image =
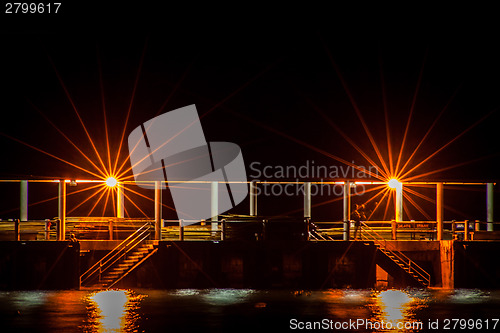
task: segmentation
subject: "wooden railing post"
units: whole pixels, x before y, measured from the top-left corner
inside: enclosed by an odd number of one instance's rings
[[[393,240],[397,240],[397,221],[393,220],[391,222],[392,239]]]
[[[226,240],[226,234],[227,230],[226,221],[224,218],[222,221],[222,222],[221,240]]]
[[[109,222],[108,228],[109,232],[109,240],[113,240],[113,235],[114,231],[113,220],[109,220],[108,222]]]
[[[20,241],[20,219],[15,219],[14,230],[14,236],[16,241]]]
[[[465,220],[464,223],[464,240],[469,240],[469,231],[468,233],[469,220]]]

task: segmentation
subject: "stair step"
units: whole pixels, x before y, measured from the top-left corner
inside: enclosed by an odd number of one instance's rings
[[[134,259],[132,260],[128,259],[126,260],[125,260],[121,263],[126,264],[134,264],[138,262],[139,260]]]
[[[133,251],[131,251],[129,256],[125,260],[121,260],[117,265],[105,273],[102,274],[102,278],[100,282],[89,285],[92,287],[98,289],[105,289],[114,283],[125,274],[134,266],[150,254],[155,251],[154,244],[144,244],[137,248]],[[83,287],[86,284],[82,284]]]
[[[131,259],[133,260],[141,258],[145,255],[141,254],[133,254],[135,255],[131,255],[127,257],[127,259]]]
[[[109,272],[121,272],[125,271],[130,268],[130,266],[128,267],[116,267],[112,270]]]

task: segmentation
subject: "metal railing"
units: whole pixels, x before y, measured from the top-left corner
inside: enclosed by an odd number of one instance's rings
[[[128,253],[143,241],[147,239],[150,235],[151,223],[147,222],[143,225],[132,234],[120,243],[104,257],[97,262],[84,273],[80,277],[80,285],[92,281],[92,278],[98,277],[98,281],[100,281],[103,273],[104,273]]]
[[[158,251],[158,248],[156,248],[150,252],[144,257],[130,268],[123,274],[120,276],[110,284],[107,288],[111,288],[124,278],[131,272],[138,267],[152,256]]]
[[[377,232],[383,239],[392,240],[437,240],[437,221],[412,221],[361,221]],[[443,239],[474,240],[486,239],[493,237],[499,238],[500,222],[468,221],[459,221],[453,220],[443,222]],[[328,240],[328,236],[332,239],[338,240],[355,239],[361,231],[358,225],[357,229],[355,221],[343,222],[335,222],[313,221],[316,227],[315,231],[320,235],[311,238],[317,240]],[[350,233],[348,238],[343,238],[346,232]],[[490,232],[492,226],[496,233]],[[346,230],[346,223],[348,225]],[[468,227],[465,228],[466,223]],[[490,231],[487,231],[489,227]]]
[[[415,274],[419,277],[425,282],[426,286],[430,286],[430,274],[421,267],[402,252],[396,250],[392,250],[388,248],[387,240],[383,238],[374,230],[365,223],[361,221],[361,227],[365,232],[361,232],[361,237],[366,240],[375,242],[375,244],[379,245],[381,250],[386,254],[395,258],[405,266],[404,268],[407,272],[411,274]]]
[[[119,239],[126,238],[146,222],[154,223],[154,219],[144,218],[87,217],[86,217],[66,217],[66,240],[73,234],[80,240]],[[162,240],[205,240],[209,241],[225,239],[225,220],[207,221],[173,220],[162,220],[164,224],[161,229]],[[437,221],[362,221],[380,234],[381,238],[396,240],[433,240],[437,238]],[[58,219],[19,221],[19,219],[0,221],[0,240],[57,240]],[[454,221],[444,221],[443,239],[474,240],[500,238],[500,222],[487,222],[476,220]],[[310,234],[310,240],[339,240],[354,239],[355,221],[347,223],[340,221],[312,221],[316,227]],[[491,226],[497,232],[490,234]],[[227,220],[229,224],[238,220]],[[350,236],[345,238],[346,231]]]
[[[163,220],[164,224],[162,228],[161,239],[164,240],[178,240],[182,241],[187,240],[224,240],[223,232],[225,228],[225,220],[216,220],[212,221],[210,220],[205,221],[191,220]]]

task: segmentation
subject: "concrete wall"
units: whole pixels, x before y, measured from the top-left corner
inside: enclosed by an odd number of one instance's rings
[[[441,287],[443,288],[450,289],[454,288],[454,279],[455,275],[454,266],[454,253],[455,255],[454,246],[454,240],[445,240],[440,242],[440,256],[441,278]]]
[[[332,288],[369,288],[375,285],[375,246],[356,242],[296,242],[292,241],[254,242],[236,242],[227,241],[218,243],[208,242],[160,242],[158,252],[148,261],[124,280],[121,286],[126,287],[135,286],[157,288],[202,288],[221,287],[244,288],[288,288],[309,289]]]
[[[446,240],[442,241],[387,241],[388,247],[402,252],[431,274],[431,286],[446,288],[479,288],[496,289],[500,288],[500,241],[463,241]],[[380,280],[379,286],[401,286],[401,281],[394,281],[401,278],[388,276],[378,268],[377,280]]]
[[[500,289],[500,241],[455,241],[453,245],[454,251],[454,288],[471,288]]]
[[[204,288],[208,287],[316,289],[333,288],[372,288],[376,283],[376,247],[359,242],[340,242],[263,241],[187,242],[161,241],[158,252],[124,280],[121,286],[128,287],[171,288]],[[92,250],[88,247],[84,257],[80,257],[80,243],[48,241],[0,241],[0,290],[25,289],[75,289],[79,287],[79,275],[91,264],[108,252],[99,247]],[[446,288],[500,288],[500,241],[394,241],[387,244],[393,249],[402,251],[432,275],[431,285]],[[113,244],[103,244],[107,247]]]
[[[80,253],[79,244],[65,241],[60,242],[52,241],[5,241],[0,243],[0,290],[13,290],[20,289],[24,290],[35,289],[79,289],[79,270],[80,266],[79,259]]]

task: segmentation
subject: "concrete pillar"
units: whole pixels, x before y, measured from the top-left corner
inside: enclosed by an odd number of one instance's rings
[[[309,182],[305,182],[304,185],[304,217],[307,218],[311,218],[311,183]]]
[[[250,199],[250,215],[253,216],[257,216],[257,184],[255,181],[251,181],[249,185]]]
[[[453,247],[454,241],[452,240],[446,240],[440,242],[440,253],[441,275],[441,284],[442,288],[450,289],[454,289],[454,245]]]
[[[494,218],[494,184],[492,183],[488,183],[487,186],[487,231],[494,231],[494,224],[493,226]]]
[[[403,185],[401,182],[397,182],[395,189],[396,190],[395,207],[395,216],[396,222],[400,222],[403,221]]]
[[[124,192],[123,184],[119,183],[118,183],[116,187],[117,188],[117,192],[116,194],[117,196],[116,200],[117,204],[117,212],[116,217],[119,218],[124,218]]]
[[[343,196],[343,217],[344,227],[343,240],[347,240],[346,241],[350,239],[350,209],[351,205],[350,186],[350,181],[345,181],[344,183]]]
[[[26,180],[21,180],[20,185],[20,220],[23,221],[28,221],[28,181]]]
[[[216,235],[215,234],[218,228],[218,182],[214,181],[216,182],[211,182],[211,220],[215,222],[211,222],[211,227],[212,235]]]
[[[59,182],[58,197],[58,215],[59,223],[57,227],[57,239],[60,240],[65,240],[66,207],[66,185],[65,180],[60,180]]]
[[[438,241],[444,240],[443,239],[443,225],[444,205],[444,201],[443,192],[444,187],[442,182],[436,184],[436,220],[437,224],[436,226],[437,236],[436,236]]]
[[[159,181],[155,181],[155,235],[155,240],[161,240],[161,232],[162,212],[162,197],[161,182]]]

